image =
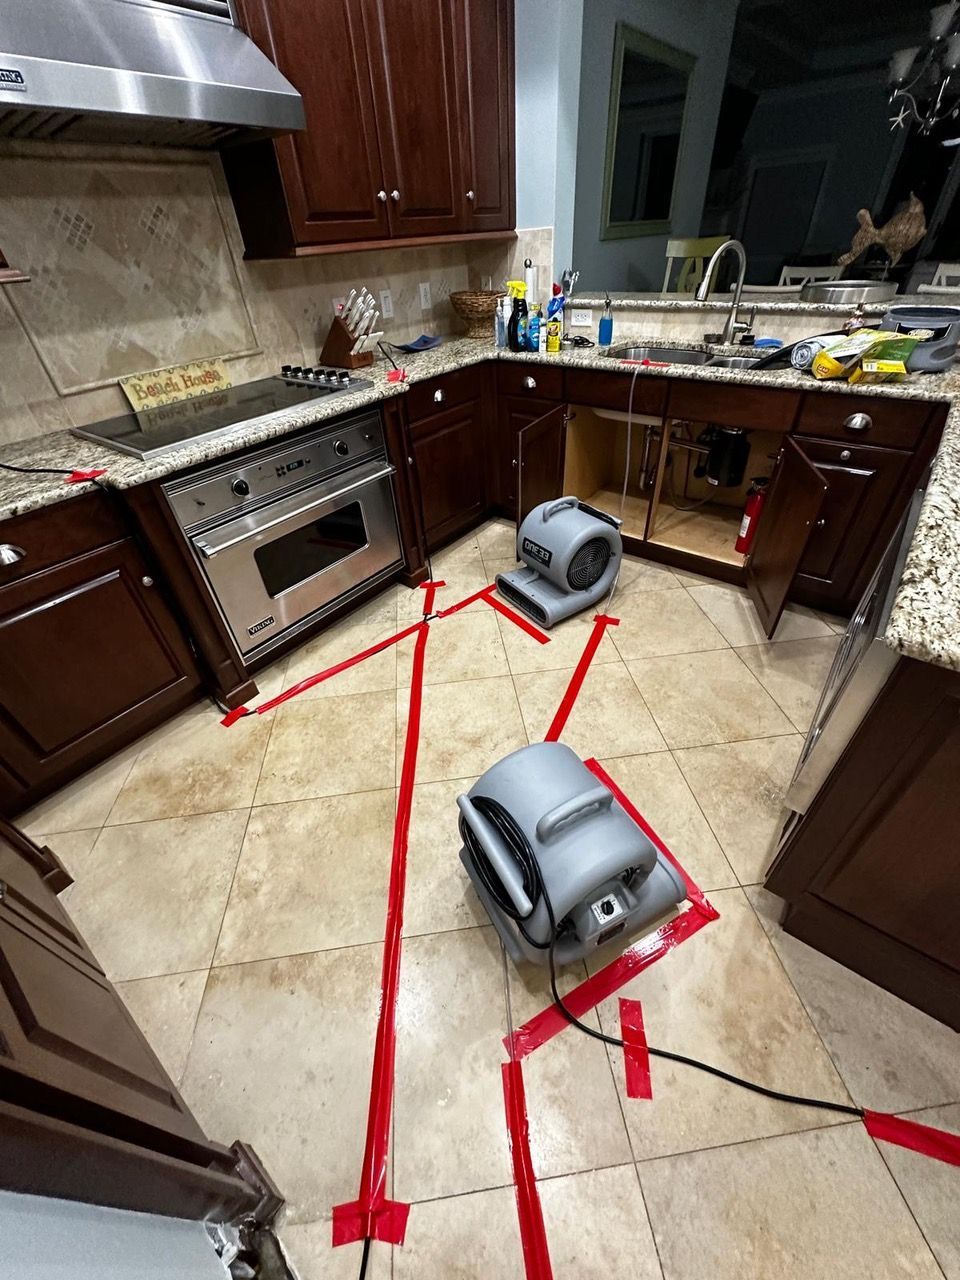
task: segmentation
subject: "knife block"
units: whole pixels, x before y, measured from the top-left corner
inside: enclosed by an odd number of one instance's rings
[[[334,316],[320,355],[320,361],[323,365],[348,369],[353,369],[371,366],[375,360],[373,350],[354,355],[350,354],[356,340],[339,316]]]

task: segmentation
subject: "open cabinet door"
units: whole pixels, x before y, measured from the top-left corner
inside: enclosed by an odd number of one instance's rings
[[[566,405],[560,405],[527,425],[518,432],[517,522],[518,526],[531,510],[542,503],[561,496],[563,483],[565,426],[567,418]]]
[[[786,437],[746,567],[746,586],[767,636],[771,637],[775,631],[829,487],[821,473],[803,451],[792,439]]]

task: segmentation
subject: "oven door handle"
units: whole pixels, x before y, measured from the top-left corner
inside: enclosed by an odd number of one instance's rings
[[[192,539],[193,544],[205,559],[211,559],[218,554],[268,530],[306,513],[312,508],[326,505],[363,487],[394,475],[396,470],[389,462],[372,473],[366,472],[351,482],[331,492],[322,492],[322,485],[308,491],[307,500],[293,509],[285,509],[274,517],[257,523],[255,527],[234,536],[211,542],[203,535]]]

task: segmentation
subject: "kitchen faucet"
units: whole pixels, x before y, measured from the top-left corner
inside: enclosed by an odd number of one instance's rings
[[[696,291],[695,300],[702,302],[707,300],[717,264],[727,251],[732,250],[738,257],[738,276],[729,312],[722,331],[721,341],[725,344],[732,343],[737,330],[747,331],[750,326],[737,321],[737,315],[746,272],[746,255],[744,247],[740,241],[731,238],[718,247],[711,257],[702,280]],[[754,313],[750,316],[752,324]]]

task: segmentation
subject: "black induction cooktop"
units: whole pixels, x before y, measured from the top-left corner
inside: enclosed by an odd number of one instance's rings
[[[348,372],[322,368],[297,368],[294,375],[270,377],[137,413],[132,412],[83,427],[73,428],[74,434],[120,452],[147,459],[177,450],[200,438],[224,435],[254,419],[311,402],[369,386],[367,381],[353,378]]]

